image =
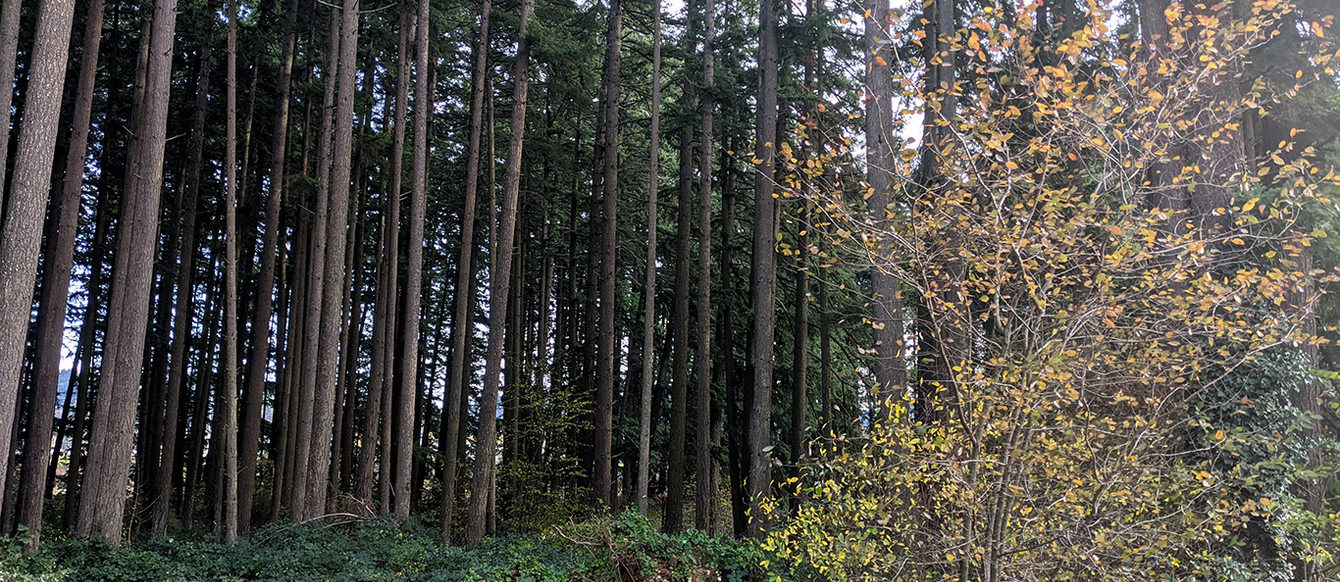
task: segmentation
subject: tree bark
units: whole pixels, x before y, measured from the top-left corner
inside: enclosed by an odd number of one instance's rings
[[[51,167],[54,158],[74,2],[70,0],[43,0],[39,7],[31,57],[27,101],[22,117],[12,184],[8,198],[9,207],[0,236],[0,405],[0,495],[12,489],[6,478],[13,473],[8,465],[14,447],[10,440],[16,426],[16,407],[9,405],[18,401],[23,358],[32,304],[32,292],[41,245],[43,219],[50,194]],[[42,415],[45,427],[39,442],[29,434],[30,449],[49,450],[51,417],[55,399],[55,387],[53,382],[43,388],[29,408],[29,417]],[[44,481],[45,455],[35,462],[25,455],[25,461],[37,481]],[[36,506],[40,509],[43,494],[40,487],[34,487]],[[0,171],[0,189],[3,185],[3,175]]]
[[[653,385],[656,276],[657,272],[658,200],[660,164],[659,158],[660,142],[662,8],[661,0],[653,0],[653,27],[651,107],[649,182],[647,220],[648,242],[644,288],[643,353],[641,376],[640,421],[636,489],[636,501],[638,513],[645,515],[648,509]]]
[[[736,174],[734,157],[722,151],[722,190],[723,206],[720,266],[722,274],[722,298],[718,302],[719,347],[717,351],[722,360],[718,365],[726,387],[724,416],[727,420],[726,434],[730,471],[730,489],[733,533],[738,537],[744,537],[747,528],[746,499],[744,493],[745,458],[742,450],[747,422],[740,410],[741,391],[740,372],[736,358],[733,314],[735,273],[734,262],[737,199],[735,194]],[[729,151],[734,151],[733,137],[727,143]]]
[[[711,379],[711,335],[713,331],[711,303],[711,208],[713,177],[713,125],[715,69],[714,56],[715,0],[706,0],[704,7],[703,82],[704,92],[701,97],[702,118],[700,164],[700,194],[698,210],[698,242],[697,346],[695,358],[695,367],[697,375],[696,447],[697,467],[697,492],[695,508],[695,525],[700,531],[710,532],[717,490],[713,474],[713,458],[711,445],[712,393]]]
[[[865,19],[866,67],[866,82],[868,95],[865,129],[867,148],[866,181],[872,192],[868,204],[871,219],[880,231],[886,230],[894,218],[892,181],[895,164],[892,142],[894,138],[891,64],[894,58],[888,31],[892,21],[889,0],[866,0],[867,15]],[[887,418],[890,409],[885,399],[897,396],[907,381],[903,354],[904,334],[900,282],[885,270],[875,266],[871,273],[873,295],[871,303],[874,324],[876,395],[881,417]],[[881,247],[892,243],[882,240]]]
[[[518,46],[514,67],[513,103],[510,126],[513,130],[510,135],[499,232],[494,233],[497,246],[490,284],[490,297],[505,298],[509,292],[511,267],[519,192],[527,97],[530,41],[527,35],[527,26],[534,8],[534,0],[523,0],[520,9]],[[492,490],[496,450],[497,400],[504,343],[502,330],[507,320],[506,300],[490,302],[488,347],[483,390],[480,401],[480,414],[469,521],[467,525],[467,544],[473,546],[483,539],[486,530],[490,496],[488,492]]]
[[[939,61],[939,66],[928,66],[923,90],[928,94],[924,112],[924,131],[918,180],[922,197],[928,200],[944,188],[944,153],[952,134],[948,128],[956,109],[953,36],[954,32],[954,0],[934,0],[925,5],[926,14],[924,18],[928,41],[925,45],[927,63]],[[967,354],[970,348],[968,335],[969,317],[961,307],[936,314],[926,296],[918,302],[917,341],[918,381],[914,411],[919,420],[934,422],[946,417],[946,401],[941,392],[951,392],[956,381],[953,369]],[[955,296],[963,265],[954,260],[942,274],[946,287],[938,290],[939,295]],[[942,248],[958,243],[951,240],[929,242]]]
[[[395,516],[402,521],[408,518],[410,509],[410,486],[413,455],[413,431],[415,423],[415,393],[418,383],[420,299],[422,283],[423,244],[426,207],[428,163],[428,129],[433,110],[429,86],[430,68],[428,53],[428,39],[431,32],[428,0],[418,0],[418,17],[416,47],[412,184],[407,249],[405,308],[402,329],[404,334],[399,395],[398,424],[393,503]]]
[[[87,158],[89,129],[105,5],[104,0],[89,0],[72,120],[70,124],[70,139],[59,196],[54,205],[58,210],[57,226],[43,275],[38,327],[37,352],[34,357],[32,413],[23,455],[24,467],[21,479],[18,518],[30,534],[28,546],[35,547],[40,541],[41,518],[45,499],[49,490],[46,468],[52,456],[50,440],[59,380],[61,353],[76,235],[82,203],[83,176]],[[72,371],[65,407],[68,413],[74,375]],[[54,449],[58,456],[61,446],[59,437]]]
[[[604,113],[604,131],[599,149],[603,152],[603,168],[602,229],[599,292],[600,302],[599,322],[600,328],[595,415],[595,458],[594,491],[596,500],[606,508],[612,508],[612,480],[613,396],[614,391],[616,338],[615,328],[616,286],[615,277],[617,252],[618,146],[620,91],[620,65],[622,5],[620,0],[610,0],[604,69],[603,107]]]
[[[274,499],[272,507],[273,518],[278,518],[280,510],[286,507],[292,510],[295,490],[294,482],[297,477],[297,453],[298,425],[300,421],[300,405],[298,401],[305,344],[303,336],[308,298],[307,289],[309,278],[300,271],[309,265],[308,257],[312,239],[306,214],[300,210],[293,240],[293,287],[290,297],[288,334],[285,373],[285,391],[283,425],[279,453],[276,457]],[[305,124],[304,132],[310,134],[310,127]]]
[[[159,463],[154,475],[156,497],[150,508],[150,535],[156,539],[166,535],[167,515],[171,508],[173,472],[177,454],[177,426],[187,370],[187,354],[194,314],[193,302],[195,294],[193,286],[196,226],[203,160],[204,134],[207,114],[212,45],[207,44],[201,54],[201,64],[197,81],[190,161],[183,190],[181,237],[181,252],[177,263],[175,309],[169,374],[164,413],[164,429],[159,443],[154,444],[160,448]]]
[[[222,414],[222,485],[223,522],[220,529],[221,540],[226,544],[234,543],[238,534],[238,485],[237,481],[238,463],[237,438],[238,345],[237,234],[236,212],[237,200],[237,111],[236,86],[237,0],[227,0],[226,118],[224,175],[225,179],[225,294],[223,357],[223,385],[221,389]]]
[[[778,60],[777,31],[778,19],[773,0],[761,0],[760,8],[759,76],[756,121],[757,139],[754,157],[758,159],[754,177],[755,207],[755,229],[753,243],[752,303],[754,315],[751,356],[753,367],[753,396],[751,401],[748,445],[749,459],[747,486],[750,514],[749,537],[761,540],[766,531],[763,506],[770,494],[771,468],[770,441],[771,395],[773,379],[776,266],[775,246],[777,227],[773,194],[777,120],[777,66]]]
[[[265,378],[269,368],[270,338],[270,319],[272,315],[276,264],[280,230],[284,228],[281,219],[287,148],[291,81],[296,41],[297,0],[291,0],[285,14],[284,37],[277,83],[279,89],[272,140],[269,184],[270,194],[265,213],[265,229],[260,256],[261,265],[257,283],[257,295],[252,324],[251,350],[247,362],[245,413],[242,421],[239,448],[238,505],[238,531],[240,535],[249,535],[251,528],[251,515],[254,502],[257,458],[259,447],[262,406],[264,402]],[[253,104],[257,97],[254,93],[251,98]]]
[[[821,404],[820,409],[821,433],[820,438],[829,438],[834,432],[831,351],[831,316],[826,268],[818,270],[819,304],[820,366],[820,396]]]
[[[91,369],[96,338],[98,315],[101,303],[104,272],[104,256],[114,211],[109,203],[100,203],[98,206],[90,268],[92,272],[88,281],[88,292],[81,329],[80,343],[86,345],[79,361],[79,392],[76,400],[73,426],[70,431],[71,435],[70,457],[66,477],[66,497],[61,519],[62,530],[69,530],[75,521],[81,482],[79,476],[84,463],[84,436],[86,432],[89,410],[95,395]],[[99,190],[107,185],[106,173],[99,177]],[[106,159],[105,149],[100,159]]]
[[[689,314],[689,239],[692,226],[692,191],[693,127],[687,123],[682,130],[678,174],[679,184],[676,238],[675,273],[672,335],[674,351],[672,355],[671,390],[670,446],[667,476],[667,493],[663,511],[662,530],[667,533],[676,533],[683,529],[685,451],[688,394]]]
[[[442,438],[444,443],[441,513],[440,524],[444,541],[450,542],[454,518],[459,450],[457,444],[464,412],[459,404],[468,375],[466,368],[470,340],[473,336],[472,300],[474,293],[474,235],[478,192],[480,149],[488,57],[491,0],[482,0],[480,7],[480,24],[479,33],[474,49],[474,66],[472,74],[471,113],[466,164],[466,177],[463,208],[461,218],[461,247],[459,256],[453,322],[453,340],[449,384],[443,407],[445,418]]]
[[[312,420],[313,430],[307,472],[307,498],[301,522],[323,515],[326,507],[328,489],[327,472],[330,461],[336,379],[339,348],[337,339],[342,319],[340,309],[346,273],[342,270],[347,236],[352,153],[352,140],[358,30],[359,0],[345,0],[343,4],[337,93],[327,222],[325,236],[327,237],[320,311],[320,336],[319,351],[314,359],[317,364]]]
[[[808,207],[809,201],[804,199],[800,203],[806,205],[799,222],[797,240],[798,256],[795,286],[793,332],[792,395],[791,425],[789,443],[791,450],[792,476],[798,477],[800,464],[804,458],[805,436],[808,403],[807,386],[807,375],[809,332],[808,305],[809,284],[808,271],[809,250],[807,238],[810,216]]]
[[[143,101],[131,150],[126,192],[113,277],[106,348],[104,352],[99,396],[93,423],[87,469],[76,530],[76,537],[120,543],[124,490],[128,475],[135,416],[136,390],[139,385],[158,224],[176,16],[176,0],[156,0],[154,11]]]
[[[394,325],[396,296],[398,252],[399,199],[401,187],[408,79],[408,69],[406,58],[409,31],[412,27],[412,14],[402,9],[397,54],[397,72],[392,119],[391,185],[386,194],[387,211],[381,229],[379,276],[374,319],[372,364],[367,412],[365,416],[362,445],[359,454],[358,478],[355,497],[370,505],[372,501],[374,473],[383,414],[382,403],[384,391],[393,386]]]
[[[304,295],[303,348],[302,368],[295,395],[297,418],[293,443],[294,463],[291,500],[291,509],[295,519],[302,522],[320,514],[310,514],[308,499],[311,477],[316,476],[324,493],[325,471],[310,471],[311,454],[316,449],[314,431],[318,430],[314,423],[318,361],[322,337],[330,337],[322,322],[327,247],[331,181],[330,174],[335,125],[334,110],[337,79],[340,75],[342,19],[337,9],[332,6],[329,39],[324,70],[326,75],[322,109],[322,122],[317,155],[317,190],[307,256],[307,288]],[[322,443],[321,448],[327,448],[328,443]]]
[[[344,465],[346,440],[353,442],[350,433],[356,394],[356,389],[353,372],[361,339],[361,299],[358,292],[362,283],[362,263],[355,263],[355,257],[362,257],[362,222],[359,218],[359,204],[357,193],[361,192],[361,177],[355,179],[354,198],[350,204],[355,214],[347,231],[344,272],[349,276],[341,291],[341,318],[339,340],[340,350],[334,392],[335,396],[331,461],[328,467],[329,491],[340,492],[345,490],[342,477],[347,471]],[[360,141],[366,133],[367,120],[366,116],[360,126]],[[362,156],[356,152],[354,159],[361,160]]]
[[[23,0],[11,0],[0,5],[0,127],[4,127],[0,138],[0,217],[4,216],[7,202],[9,198],[6,194],[6,170],[8,166],[8,149],[10,141],[11,112],[17,55],[21,11]]]

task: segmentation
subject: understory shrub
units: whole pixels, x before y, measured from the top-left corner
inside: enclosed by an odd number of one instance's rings
[[[569,525],[540,534],[492,538],[471,549],[445,545],[436,532],[412,522],[402,525],[383,518],[364,522],[297,525],[291,522],[269,525],[233,546],[217,543],[204,534],[141,541],[123,548],[50,537],[37,551],[22,553],[22,539],[6,540],[0,559],[0,582],[299,581],[303,580],[346,581],[409,580],[428,582],[547,582],[727,581],[734,582],[799,580],[756,546],[695,531],[679,535],[660,534],[644,517],[628,514]]]

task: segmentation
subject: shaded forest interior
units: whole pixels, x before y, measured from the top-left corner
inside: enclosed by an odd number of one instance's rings
[[[1047,572],[1137,572],[1144,577],[1325,580],[1338,570],[1336,336],[1340,175],[1340,77],[1333,70],[1336,4],[1327,0],[891,1],[663,0],[5,0],[0,11],[0,194],[0,531],[35,549],[49,536],[120,544],[204,529],[229,545],[268,524],[377,516],[431,524],[449,546],[631,511],[668,534],[692,530],[749,540],[774,559],[828,579],[1047,580]]]

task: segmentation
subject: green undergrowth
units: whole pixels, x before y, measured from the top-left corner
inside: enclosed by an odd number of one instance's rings
[[[123,548],[66,540],[47,541],[36,552],[22,553],[20,540],[1,540],[0,582],[60,582],[290,580],[336,581],[409,580],[443,582],[514,581],[518,582],[601,581],[617,582],[678,581],[790,582],[804,580],[752,544],[693,531],[673,536],[659,533],[647,520],[633,513],[569,525],[543,534],[492,538],[471,549],[443,545],[439,536],[425,526],[380,520],[334,525],[271,524],[231,547],[204,539],[169,538],[139,542]]]

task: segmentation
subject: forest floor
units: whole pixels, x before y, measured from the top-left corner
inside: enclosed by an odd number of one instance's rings
[[[791,572],[777,571],[779,563],[753,545],[695,531],[673,536],[658,533],[645,519],[629,514],[558,527],[543,533],[492,538],[471,549],[442,545],[440,536],[424,524],[412,523],[401,525],[385,519],[302,525],[292,523],[269,525],[231,547],[211,540],[206,534],[140,541],[123,548],[59,539],[46,540],[38,550],[26,553],[21,550],[22,538],[0,541],[0,582],[147,582],[263,580],[270,581],[318,581],[410,580],[442,582],[513,581],[519,582],[582,581],[602,582],[798,580]]]

